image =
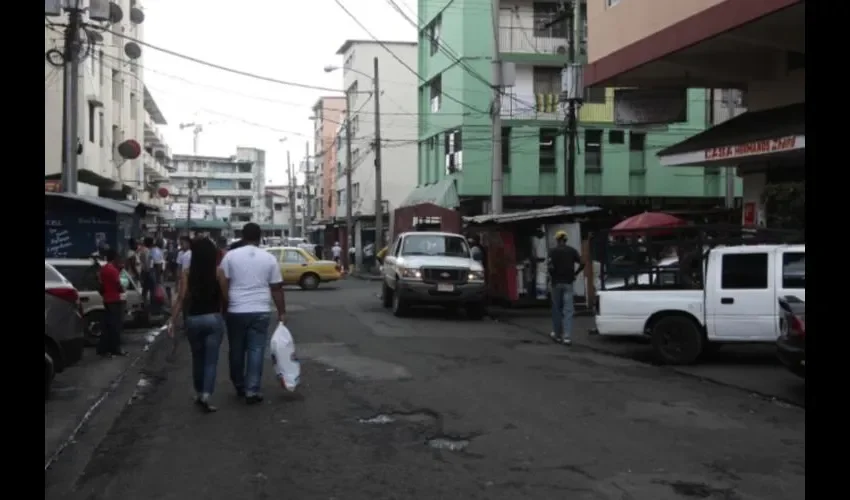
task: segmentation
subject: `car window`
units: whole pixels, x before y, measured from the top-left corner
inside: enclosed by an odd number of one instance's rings
[[[276,260],[280,261],[282,256],[282,252],[284,252],[280,249],[268,249],[267,251],[276,258]]]
[[[56,270],[72,283],[75,288],[81,292],[96,291],[99,289],[99,283],[97,275],[97,270],[92,266],[68,266],[56,265]]]
[[[782,287],[786,289],[805,289],[805,252],[787,252],[783,254],[783,264]]]
[[[748,254],[727,254],[722,256],[721,283],[721,289],[768,289],[768,253],[750,253]]]
[[[65,281],[65,278],[50,266],[47,264],[45,264],[45,282],[52,281]]]
[[[401,250],[401,256],[410,255],[448,256],[469,258],[470,254],[469,247],[464,237],[427,234],[413,234],[406,237],[403,242]]]
[[[306,258],[299,252],[295,250],[286,250],[284,256],[284,263],[297,264],[306,263]]]
[[[391,255],[396,256],[398,256],[401,245],[402,238],[400,237],[398,238],[397,238],[393,245],[391,252]]]

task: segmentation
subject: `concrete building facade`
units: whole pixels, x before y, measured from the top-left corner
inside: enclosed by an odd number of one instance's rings
[[[331,219],[336,215],[336,194],[337,149],[336,145],[337,129],[344,115],[345,101],[344,97],[332,96],[323,96],[313,105],[314,139],[315,177],[314,196],[315,202],[311,213],[315,221]]]

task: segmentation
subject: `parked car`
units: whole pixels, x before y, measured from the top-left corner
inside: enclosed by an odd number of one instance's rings
[[[695,362],[706,350],[725,343],[775,343],[779,335],[777,298],[793,295],[805,302],[805,245],[775,245],[759,244],[711,248],[705,256],[704,283],[697,287],[668,285],[662,281],[660,288],[643,287],[603,290],[598,293],[596,308],[596,324],[599,335],[649,337],[660,361],[669,364],[687,364]]]
[[[779,360],[793,373],[805,379],[805,334],[805,302],[794,296],[778,297],[779,309],[779,321],[780,335],[777,341],[777,351]]]
[[[381,297],[384,307],[391,308],[395,316],[403,316],[409,307],[421,304],[432,304],[452,307],[460,306],[465,308],[468,316],[473,319],[481,319],[485,314],[486,289],[482,264],[472,258],[466,238],[459,234],[436,232],[408,232],[400,234],[385,256],[382,268],[383,280]]]
[[[102,327],[105,311],[102,297],[99,292],[98,267],[92,259],[46,259],[48,263],[73,284],[79,293],[81,303],[87,342],[90,346],[96,344],[102,332]],[[141,287],[126,271],[122,270],[121,279],[124,288],[125,310],[125,323],[149,324],[141,291]],[[98,264],[103,265],[104,261]]]
[[[64,277],[52,266],[45,261],[45,359],[44,363],[45,381],[45,397],[47,397],[55,374],[63,371],[68,367],[78,362],[82,357],[85,340],[82,316],[82,306],[79,294],[71,282]]]
[[[305,249],[296,247],[274,247],[265,249],[278,259],[281,269],[282,277],[286,285],[297,285],[306,290],[312,290],[318,288],[321,283],[327,283],[336,281],[342,278],[339,267],[334,261],[320,260],[314,255]]]

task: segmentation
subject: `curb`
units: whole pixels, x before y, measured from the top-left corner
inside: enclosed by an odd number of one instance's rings
[[[84,414],[71,432],[59,445],[46,461],[44,466],[45,472],[56,462],[64,450],[69,446],[74,443],[75,439],[81,430],[97,413],[100,408],[118,388],[130,372],[152,355],[154,346],[161,343],[161,339],[167,336],[162,334],[166,331],[167,326],[163,326],[158,328],[150,330],[145,336],[145,344],[142,349],[127,366],[103,391]]]

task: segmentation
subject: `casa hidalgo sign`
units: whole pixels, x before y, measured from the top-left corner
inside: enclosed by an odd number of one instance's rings
[[[775,139],[769,139],[751,142],[733,146],[726,146],[715,148],[705,150],[705,159],[713,161],[727,159],[731,159],[763,154],[767,154],[798,149],[798,136],[789,136]]]

